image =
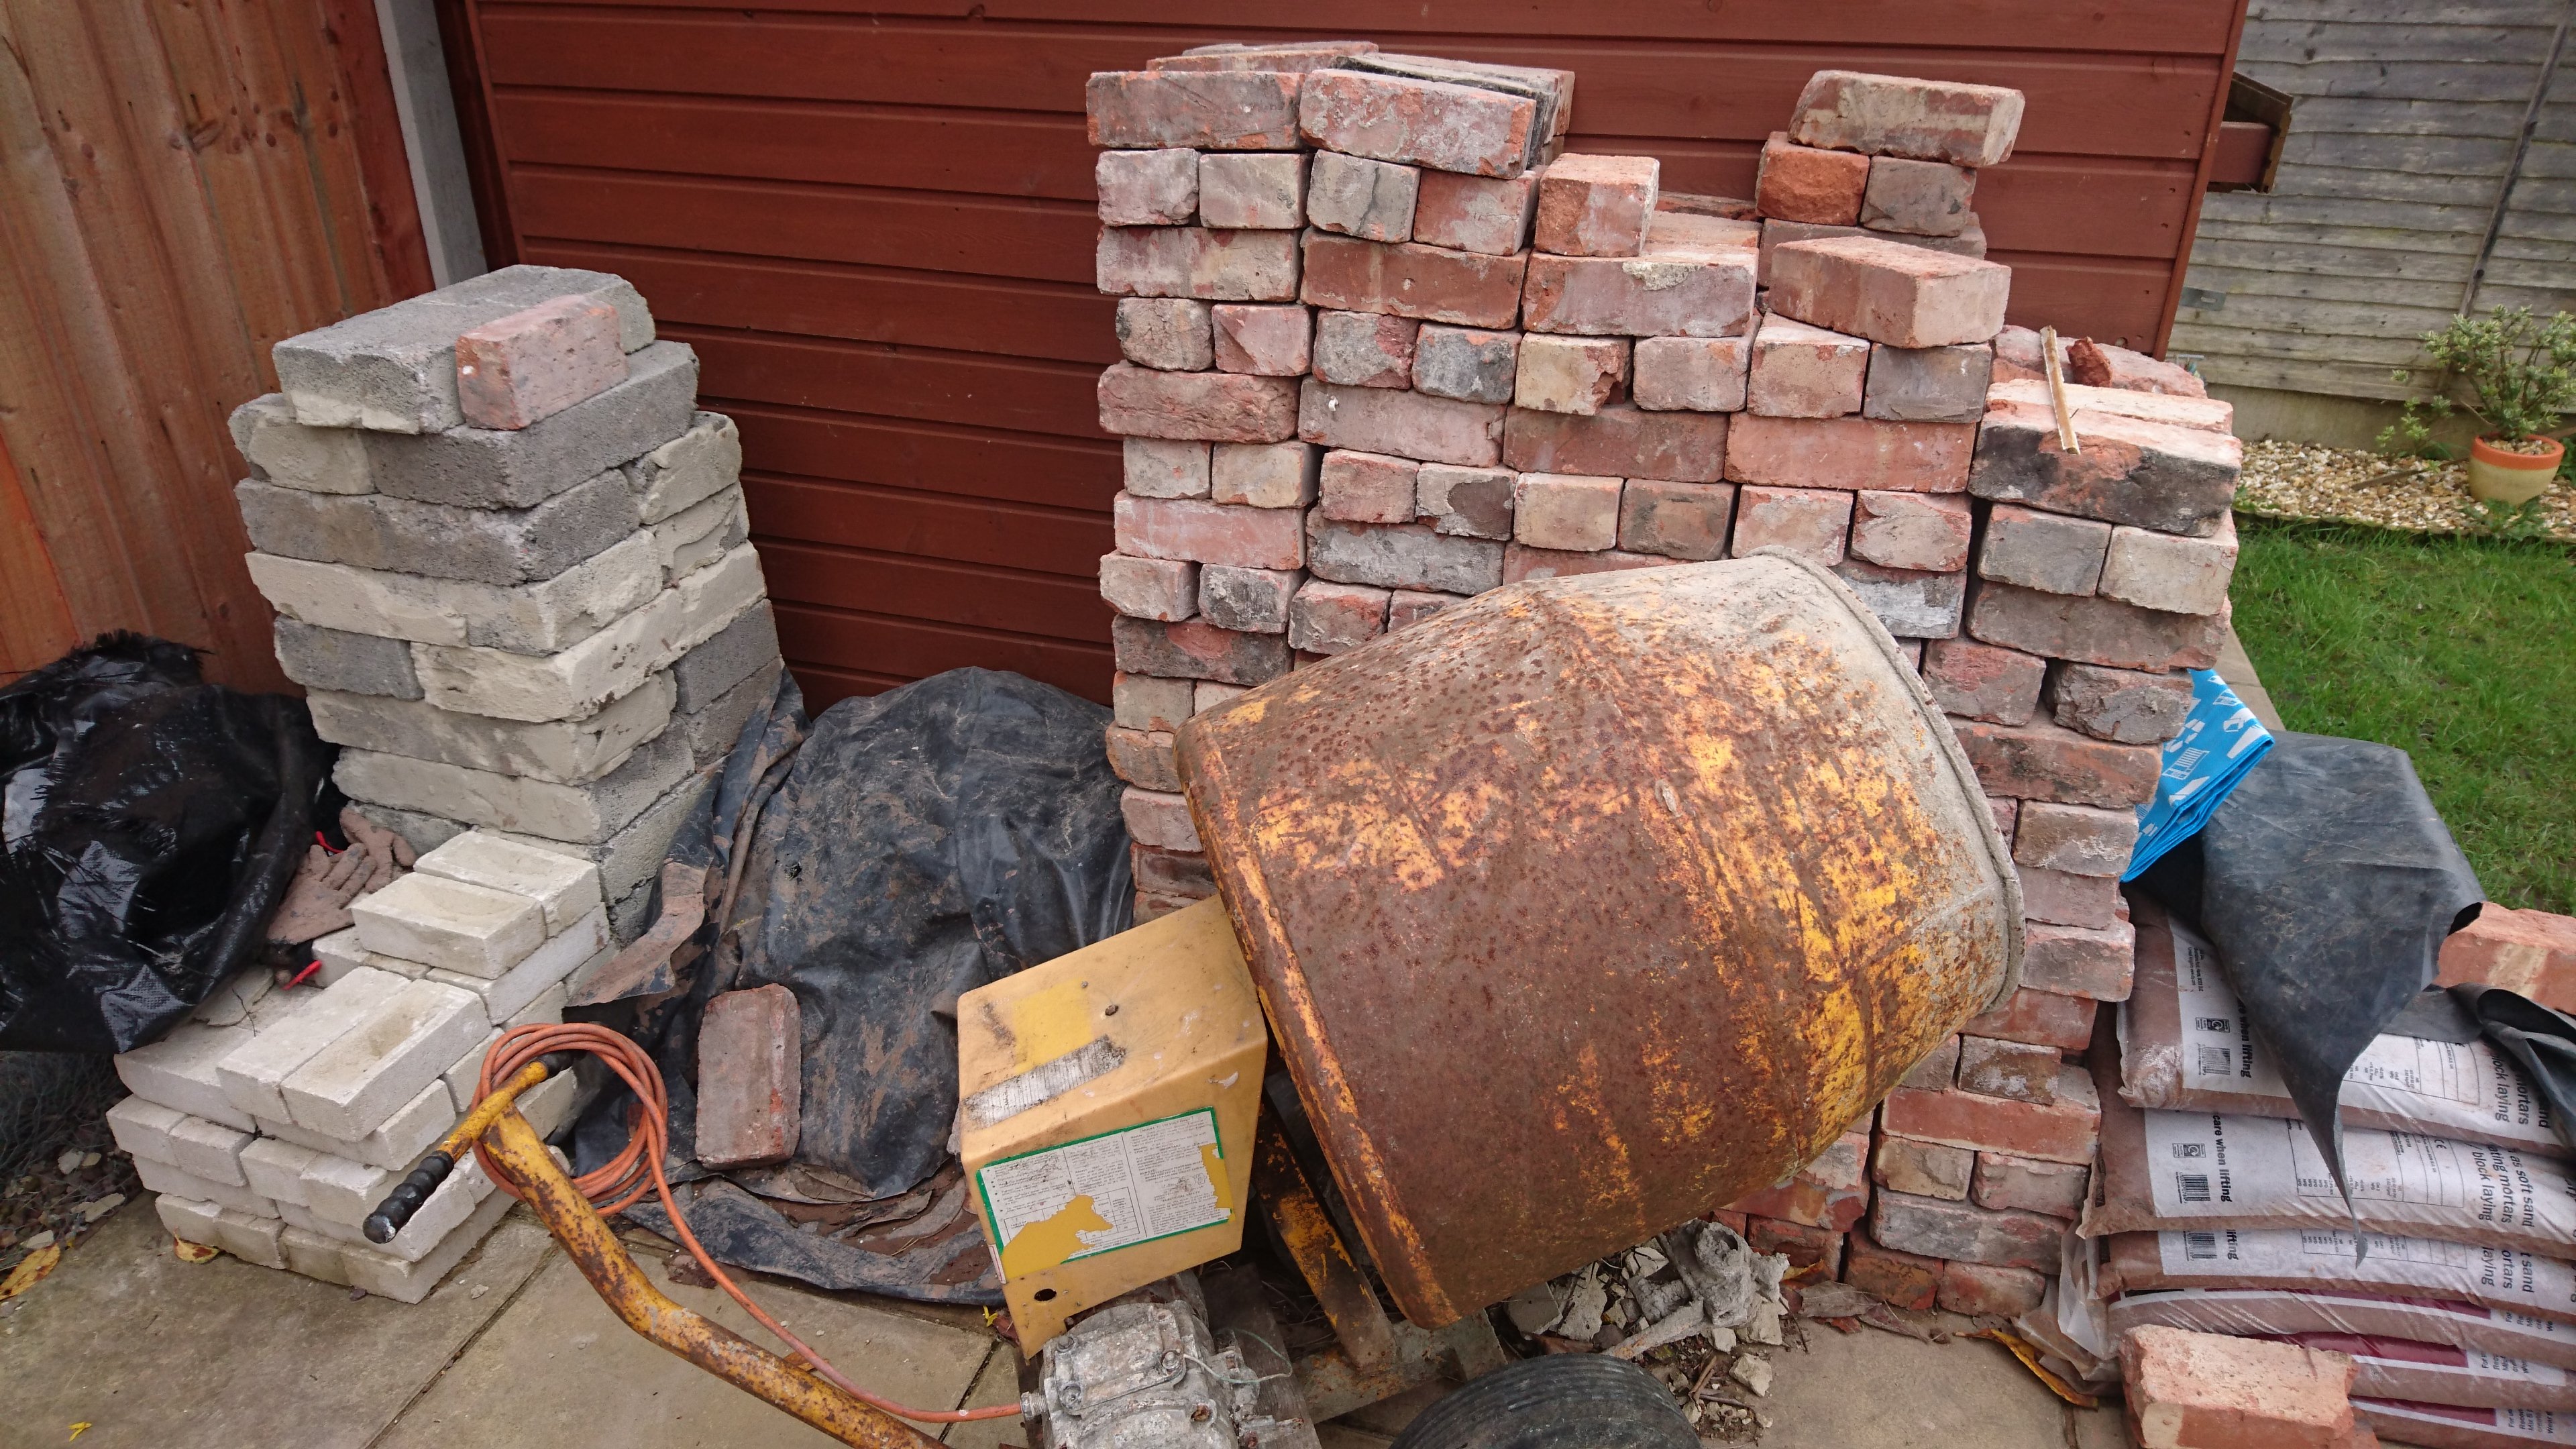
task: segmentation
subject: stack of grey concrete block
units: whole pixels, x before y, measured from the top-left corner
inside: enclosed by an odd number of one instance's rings
[[[244,972],[163,1039],[120,1055],[116,1067],[132,1094],[107,1119],[172,1234],[250,1261],[416,1304],[507,1212],[510,1200],[469,1157],[388,1244],[367,1242],[359,1226],[423,1154],[456,1125],[475,1098],[486,1052],[507,1028],[561,1020],[571,984],[614,953],[598,865],[495,835],[468,831],[421,857],[416,871],[352,902],[353,926],[316,943],[320,985],[281,988],[264,968]],[[520,1098],[518,1108],[542,1136],[564,1127],[582,1103],[581,1078],[563,1073]]]
[[[426,851],[477,827],[596,863],[617,939],[639,933],[665,848],[749,713],[769,697],[781,668],[773,619],[748,531],[733,421],[695,408],[697,359],[686,344],[657,340],[644,299],[621,277],[589,271],[516,265],[276,344],[280,391],[239,408],[232,429],[253,474],[236,490],[252,542],[251,575],[279,614],[275,643],[286,674],[306,687],[317,731],[343,748],[336,781],[366,815]]]

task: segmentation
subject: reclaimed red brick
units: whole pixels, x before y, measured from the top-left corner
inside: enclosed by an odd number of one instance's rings
[[[1384,525],[1341,523],[1310,511],[1306,521],[1310,573],[1334,582],[1469,595],[1498,587],[1502,581],[1504,544],[1442,534],[1424,524]]]
[[[1786,1222],[1839,1234],[1850,1231],[1866,1213],[1871,1193],[1865,1188],[1830,1187],[1798,1176],[1784,1184],[1752,1193],[1729,1204],[1728,1208],[1752,1216]]]
[[[1992,1152],[1977,1153],[1970,1197],[1981,1206],[1993,1209],[2018,1209],[2070,1220],[2080,1216],[2089,1186],[2089,1167],[2045,1161]]]
[[[1242,633],[1218,628],[1199,619],[1171,625],[1116,615],[1110,622],[1116,667],[1124,673],[1214,681],[1247,687],[1263,683],[1288,671],[1288,649],[1283,636]]]
[[[1189,224],[1196,216],[1201,158],[1195,150],[1179,148],[1143,150],[1111,150],[1102,152],[1095,161],[1095,182],[1100,222],[1114,226],[1176,226]]]
[[[1977,720],[1961,720],[1953,727],[1987,794],[2109,807],[2133,807],[2151,800],[2161,768],[2161,750],[2151,746],[2120,745],[2093,739],[2042,721],[2016,727]]]
[[[1114,773],[1124,782],[1141,789],[1177,792],[1181,787],[1171,733],[1124,729],[1113,725],[1106,732],[1106,755]]]
[[[2086,337],[2065,345],[2063,379],[2078,385],[2187,397],[2206,398],[2206,383],[2187,368],[2122,347],[2097,343]]]
[[[1967,1022],[1961,1031],[2000,1039],[2044,1043],[2065,1051],[2083,1050],[2091,1040],[2098,1004],[2090,999],[2047,992],[2024,986],[2000,1006]]]
[[[1192,687],[1189,681],[1157,678],[1152,676],[1117,673],[1113,675],[1113,716],[1122,727],[1171,733],[1194,712]]]
[[[1297,377],[1308,372],[1310,364],[1311,313],[1299,305],[1216,304],[1210,310],[1213,333],[1213,362],[1223,372],[1274,377]]]
[[[2576,918],[2535,910],[2516,910],[2489,902],[2469,926],[2447,937],[2441,948],[2436,982],[2444,986],[2474,981],[2503,987],[2561,1012],[2576,1012]]]
[[[1122,472],[1125,491],[1149,497],[1206,497],[1210,487],[1210,444],[1198,441],[1130,438],[1122,440]]]
[[[520,430],[623,382],[629,373],[615,308],[586,297],[567,296],[552,299],[459,334],[455,343],[457,389],[464,422],[470,428]]]
[[[2238,553],[2238,540],[2231,514],[2222,514],[2213,533],[2195,538],[2128,526],[2114,529],[2098,590],[2101,596],[2155,610],[2201,615],[2215,614],[2225,607]]]
[[[2022,802],[2009,798],[1988,797],[1988,803],[1997,829],[2008,848],[2013,839],[2017,824],[2019,808]]]
[[[1419,464],[1410,459],[1346,450],[1336,450],[1325,453],[1321,468],[1319,507],[1325,516],[1342,521],[1393,524],[1415,521]]]
[[[2088,419],[2127,419],[2220,434],[2232,433],[2234,409],[2231,403],[2198,395],[2084,386],[2071,383],[2065,389],[2070,409],[2081,433]],[[2043,378],[2000,381],[1990,390],[1989,404],[1998,408],[2049,411],[2053,423],[2053,397]]]
[[[2016,868],[2022,889],[2025,916],[2029,921],[2107,930],[2119,923],[2123,902],[2114,878],[2078,875],[2028,865]]]
[[[1299,75],[1285,72],[1245,71],[1188,74],[1146,71],[1093,73],[1086,86],[1088,138],[1093,147],[1124,149],[1185,147],[1200,150],[1286,151],[1298,147]]]
[[[1568,256],[1599,257],[1634,257],[1642,250],[1659,185],[1660,163],[1652,157],[1569,154],[1552,161],[1539,176],[1533,246],[1538,251]]]
[[[1511,403],[1519,370],[1519,353],[1523,335],[1515,331],[1496,331],[1425,324],[1414,344],[1412,379],[1414,389],[1433,396],[1478,403],[1503,404]]]
[[[1633,350],[1631,393],[1637,405],[1648,410],[1741,411],[1746,401],[1751,339],[1743,337],[1715,338],[1654,337],[1636,339]]]
[[[1624,551],[1685,561],[1703,561],[1726,557],[1736,489],[1727,484],[1680,483],[1640,479],[1627,482],[1622,490],[1618,545]]]
[[[1204,855],[1138,845],[1131,845],[1131,873],[1139,889],[1193,899],[1203,899],[1216,894],[1211,869]]]
[[[1966,491],[1976,438],[1974,425],[1919,422],[1890,422],[1860,417],[1820,419],[1770,418],[1742,414],[1731,427],[1725,476],[1733,482],[1795,487],[1829,477],[1839,488],[1957,494]]]
[[[1962,1035],[1960,1060],[1955,1083],[1958,1090],[2027,1103],[2048,1104],[2056,1101],[2056,1086],[2062,1063],[2054,1047]]]
[[[1421,172],[1417,168],[1327,151],[1314,156],[1304,207],[1309,224],[1326,231],[1382,243],[1399,243],[1411,240]]]
[[[1729,415],[1688,412],[1651,412],[1628,405],[1611,405],[1588,417],[1510,409],[1504,435],[1502,460],[1518,471],[1640,478],[1677,482],[1716,482],[1727,476]]]
[[[1762,547],[1784,547],[1827,567],[1842,561],[1852,506],[1852,494],[1838,490],[1747,486],[1739,489],[1731,554],[1741,558]]]
[[[1424,464],[1419,472],[1416,503],[1417,517],[1430,522],[1438,532],[1448,535],[1508,541],[1513,535],[1513,504],[1518,474],[1506,468],[1467,468],[1441,464]]]
[[[1865,340],[1811,326],[1773,313],[1764,315],[1753,337],[1746,410],[1759,415],[1780,417],[1829,418],[1859,412],[1871,348]]]
[[[2070,454],[2061,449],[2053,416],[2036,407],[2004,403],[1989,408],[1982,425],[1969,487],[1978,496],[2109,522],[2204,537],[2215,532],[2232,503],[2243,459],[2242,444],[2230,434],[2079,409],[2073,418],[2082,451]]]
[[[2127,1000],[2134,977],[2135,939],[2132,923],[2115,918],[2108,928],[2087,928],[2032,921],[2025,924],[2024,980],[2035,988],[2105,1001]]]
[[[1773,311],[1819,326],[1897,347],[1924,348],[1990,341],[2001,327],[2012,273],[2008,267],[1872,236],[1798,242],[1777,247],[1770,259],[1768,304]]]
[[[1121,795],[1122,814],[1132,840],[1140,844],[1171,851],[1200,852],[1203,848],[1188,811],[1186,798],[1176,793],[1147,791],[1129,787]]]
[[[718,994],[708,1003],[699,1028],[699,1080],[695,1137],[698,1159],[712,1166],[749,1166],[783,1161],[792,1156],[798,1143],[801,1118],[801,1008],[793,990],[774,984]]]
[[[1209,498],[1216,503],[1267,509],[1293,509],[1309,505],[1317,498],[1320,450],[1301,441],[1259,444],[1214,444],[1211,457]]]
[[[1510,400],[1518,408],[1589,416],[1621,399],[1628,376],[1631,348],[1628,339],[1531,335],[1524,336],[1518,349],[1514,392]]]
[[[2043,1215],[1983,1209],[1967,1203],[1882,1192],[1877,1194],[1868,1222],[1868,1234],[1879,1243],[1924,1257],[2058,1272],[2065,1224]]]
[[[1820,1267],[1823,1279],[1833,1279],[1840,1272],[1845,1235],[1828,1229],[1747,1214],[1744,1236],[1755,1252],[1778,1253],[1788,1259],[1792,1272]]]
[[[2022,809],[2014,857],[2018,864],[2082,875],[2117,877],[2127,870],[2139,829],[2135,812],[2033,800]]]
[[[1841,70],[1824,70],[1810,76],[1794,109],[1788,134],[1801,144],[1880,155],[1900,155],[1973,167],[1998,165],[2010,156],[2025,102],[2021,92],[2009,88],[1896,77]]]
[[[1305,220],[1304,197],[1309,158],[1305,153],[1215,153],[1199,159],[1197,180],[1199,217],[1203,225],[1219,229],[1287,230],[1301,226]]]
[[[1765,287],[1769,285],[1773,258],[1778,247],[1796,242],[1844,237],[1865,237],[1873,234],[1857,226],[1807,223],[1768,218],[1762,221],[1757,247],[1757,284]],[[1980,412],[1984,400],[1979,397]]]
[[[1984,540],[1976,563],[1979,577],[2046,593],[2078,597],[2093,595],[2096,590],[2113,527],[2100,521],[2040,511],[2011,504],[1997,504],[1990,510]]]
[[[1209,303],[1183,298],[1126,297],[1119,300],[1113,320],[1122,355],[1131,364],[1163,371],[1203,371],[1214,365]]]
[[[1882,1134],[1877,1140],[1872,1157],[1872,1180],[1891,1191],[1958,1202],[1968,1197],[1972,1181],[1976,1154],[1968,1149]]]
[[[1313,372],[1322,381],[1346,386],[1403,389],[1410,385],[1420,322],[1415,319],[1367,313],[1328,310],[1318,312],[1313,350]]]
[[[1288,638],[1293,649],[1329,656],[1365,643],[1385,632],[1390,592],[1382,588],[1310,579],[1298,592],[1290,607]]]
[[[1736,247],[1723,252],[1666,247],[1650,239],[1645,254],[1635,258],[1582,258],[1533,254],[1527,259],[1527,286],[1521,300],[1523,324],[1530,332],[1609,336],[1736,336],[1748,331],[1753,320],[1755,255]]]
[[[1192,617],[1197,608],[1198,564],[1184,561],[1130,556],[1121,552],[1102,556],[1099,572],[1102,595],[1120,614],[1174,623]]]
[[[1911,1138],[2050,1161],[2085,1164],[2092,1159],[2099,1126],[2098,1097],[2090,1077],[2079,1067],[2062,1066],[2051,1102],[2042,1104],[1959,1090],[1929,1092],[1900,1087],[1890,1094],[1883,1108],[1882,1122],[1887,1132]],[[2085,1002],[2088,1016],[2094,1004]]]
[[[1514,499],[1515,541],[1534,548],[1593,553],[1616,545],[1622,480],[1618,478],[1525,472],[1518,479]]]
[[[1100,428],[1113,435],[1226,442],[1274,442],[1298,436],[1298,390],[1294,380],[1226,373],[1162,372],[1120,362],[1103,371],[1098,390]]]
[[[1407,243],[1385,244],[1317,231],[1308,233],[1304,242],[1304,277],[1297,295],[1309,305],[1338,310],[1387,314],[1481,328],[1510,328],[1518,321],[1527,255],[1496,256]]]
[[[1977,423],[1984,412],[1994,364],[1993,345],[1984,343],[1920,349],[1874,347],[1862,407],[1863,416],[1885,420]]]
[[[1176,56],[1158,57],[1148,62],[1148,70],[1181,73],[1239,70],[1301,72],[1332,68],[1345,57],[1378,52],[1377,43],[1362,40],[1252,44],[1229,42],[1193,47]]]
[[[1490,467],[1502,459],[1505,408],[1434,397],[1408,391],[1336,386],[1309,378],[1302,386],[1296,434],[1311,443],[1469,467]]]
[[[1937,1302],[1944,1311],[1975,1317],[2014,1318],[2040,1307],[2050,1277],[2028,1268],[1954,1261],[1943,1263]]]
[[[1861,560],[1847,558],[1832,569],[1902,644],[1955,636],[1964,599],[1964,576],[1958,573],[1891,569]],[[1910,660],[1919,671],[1919,654]]]
[[[1532,152],[1537,112],[1535,100],[1494,90],[1337,68],[1310,74],[1298,100],[1298,126],[1304,139],[1323,150],[1486,177],[1513,177],[1522,173]]]
[[[2227,635],[2227,613],[2199,616],[2147,610],[2106,598],[2057,595],[1981,580],[1972,588],[1967,617],[1967,631],[1983,641],[2057,659],[2149,672],[2212,667]]]
[[[1666,566],[1676,562],[1671,558],[1613,550],[1586,552],[1544,549],[1517,543],[1509,545],[1504,556],[1502,583],[1513,583]]]
[[[1103,227],[1096,247],[1096,281],[1099,291],[1116,295],[1194,298],[1204,300],[1288,302],[1296,300],[1299,270],[1298,233],[1287,231],[1217,231],[1196,227]]]
[[[1930,1090],[1945,1089],[1953,1084],[1960,1052],[1959,1037],[1954,1034],[1947,1037],[1909,1070],[1901,1080],[1903,1085]]]
[[[1441,171],[1421,172],[1413,225],[1413,239],[1429,245],[1507,257],[1528,247],[1534,211],[1537,178],[1533,173],[1506,179],[1476,177]]]
[[[1869,159],[1867,185],[1860,213],[1861,224],[1869,229],[1932,238],[1958,236],[1975,216],[1970,207],[1976,181],[1975,170],[1946,163],[1878,155]]]
[[[1760,151],[1754,202],[1764,217],[1814,224],[1852,226],[1858,221],[1870,170],[1870,158],[1857,154],[1798,145],[1784,132],[1772,132]]]
[[[1210,564],[1200,570],[1198,612],[1211,624],[1226,630],[1246,633],[1285,634],[1287,627],[1290,601],[1303,578],[1301,570],[1255,569]]]
[[[1869,1293],[1893,1307],[1926,1312],[1935,1306],[1941,1265],[1939,1260],[1882,1247],[1860,1231],[1849,1234],[1842,1280]]]
[[[2133,1442],[2145,1449],[2354,1449],[2359,1435],[2350,1394],[2356,1369],[2351,1356],[2294,1343],[2201,1333],[2150,1324],[2123,1333],[2119,1345],[2126,1413]]]
[[[1954,572],[1966,567],[1973,528],[1972,512],[1965,499],[1957,496],[1876,490],[1856,491],[1849,551],[1853,556],[1889,568],[1935,572]]]
[[[1142,558],[1225,564],[1248,568],[1291,569],[1303,563],[1299,516],[1295,510],[1252,508],[1193,499],[1150,499],[1121,494],[1113,502],[1113,525],[1119,553]]]
[[[2060,725],[2099,739],[2128,744],[2159,744],[2178,735],[2186,720],[2194,698],[2190,677],[2186,672],[2140,672],[2079,663],[2062,663],[2052,667],[2041,700]]]
[[[1427,591],[1398,589],[1390,591],[1388,609],[1387,632],[1394,632],[1465,601],[1461,596]]]

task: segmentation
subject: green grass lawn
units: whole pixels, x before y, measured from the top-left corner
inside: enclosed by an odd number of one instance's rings
[[[2233,590],[2235,627],[2289,729],[2378,741],[2405,749],[2492,900],[2507,906],[2576,914],[2576,551],[2556,545],[2417,536],[2349,527],[2271,522],[2239,516],[2242,550]]]

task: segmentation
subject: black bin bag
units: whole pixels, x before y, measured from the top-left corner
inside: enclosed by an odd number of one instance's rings
[[[0,688],[0,1049],[118,1053],[159,1038],[262,948],[263,926],[304,856],[334,754],[315,734],[302,702],[281,696],[253,696],[201,682],[194,652],[184,645],[118,633]]]

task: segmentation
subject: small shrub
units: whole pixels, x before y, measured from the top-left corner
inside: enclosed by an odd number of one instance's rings
[[[2482,424],[2482,434],[2506,442],[2521,442],[2557,427],[2560,416],[2576,407],[2576,317],[2563,311],[2541,320],[2527,308],[2502,309],[2476,320],[2463,316],[2422,338],[2427,353],[2443,368],[2445,392],[2453,381],[2465,381],[2476,399],[2463,407]],[[2398,422],[2382,432],[2377,442],[2383,451],[2439,456],[2430,423],[2453,415],[2455,406],[2446,395],[2407,403]],[[2401,369],[2392,375],[2403,382],[2410,374]]]

